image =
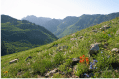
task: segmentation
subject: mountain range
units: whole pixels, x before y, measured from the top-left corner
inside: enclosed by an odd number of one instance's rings
[[[41,25],[51,32],[59,38],[63,37],[70,34],[75,33],[77,31],[81,31],[79,30],[84,29],[86,28],[100,23],[106,21],[113,19],[117,17],[119,17],[119,12],[115,13],[111,13],[106,15],[100,14],[96,14],[92,15],[84,14],[79,17],[71,16],[67,16],[66,18],[62,19],[54,19],[41,17],[37,17],[33,15],[22,18],[22,20],[27,20],[36,24]]]
[[[1,15],[1,41],[4,48],[5,45],[7,49],[6,52],[2,52],[1,56],[2,55],[4,55],[13,53],[26,50],[27,49],[43,45],[44,44],[46,44],[54,41],[58,39],[56,36],[49,31],[43,27],[39,25],[37,25],[34,23],[32,23],[26,20],[18,20],[7,15]]]

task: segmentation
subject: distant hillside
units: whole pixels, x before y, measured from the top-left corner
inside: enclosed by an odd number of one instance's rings
[[[22,20],[27,20],[36,24],[39,25],[43,26],[47,21],[51,20],[51,18],[41,17],[37,17],[33,15],[29,16],[27,16],[22,18]]]
[[[55,35],[60,38],[64,36],[68,35],[72,33],[74,33],[81,30],[81,29],[85,29],[86,28],[100,23],[106,21],[113,19],[117,17],[119,17],[119,12],[117,13],[113,13],[106,15],[102,15],[98,14],[94,15],[85,15],[85,14],[79,17],[79,19],[73,24],[65,26],[65,28],[58,31],[54,32]]]
[[[60,19],[52,19],[48,21],[48,20],[43,23],[45,24],[41,24],[40,21],[42,22],[41,20],[37,20],[39,23],[39,25],[43,25],[43,26],[54,34],[59,38],[63,37],[64,36],[68,35],[77,31],[80,31],[82,29],[95,25],[100,23],[106,21],[113,19],[117,17],[119,17],[119,12],[115,13],[113,13],[106,15],[97,14],[93,15],[89,15],[85,14],[79,17],[71,16],[65,17],[67,18],[62,19],[58,20]],[[35,21],[31,21],[31,19],[26,19],[32,22],[36,23]]]
[[[30,22],[25,20],[19,21],[21,20],[18,20],[6,15],[1,15],[1,40],[3,44],[2,43],[3,47],[5,45],[7,48],[7,54],[9,54],[25,50],[31,48],[45,44],[52,42],[58,39],[57,38],[57,37],[49,31],[47,30],[43,27]],[[1,55],[5,55],[5,54],[3,51]]]

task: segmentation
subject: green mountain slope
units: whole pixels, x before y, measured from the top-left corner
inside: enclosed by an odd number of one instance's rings
[[[81,29],[85,29],[86,28],[100,23],[106,21],[113,19],[117,17],[119,17],[119,13],[110,13],[112,14],[104,15],[99,15],[101,14],[93,15],[84,15],[80,16],[78,21],[73,24],[66,26],[66,29],[65,27],[62,31],[62,29],[54,33],[58,38],[60,38],[64,36],[68,35],[72,33],[74,33],[81,30]]]
[[[71,16],[67,16],[66,18],[62,19],[54,19],[46,20],[48,19],[44,20],[46,19],[42,20],[38,20],[37,18],[33,19],[28,17],[24,18],[24,19],[29,21],[35,23],[39,22],[39,25],[45,26],[44,27],[55,35],[59,38],[63,37],[72,33],[74,33],[81,30],[86,28],[100,23],[106,21],[113,19],[117,17],[119,17],[119,12],[116,13],[111,13],[107,15],[100,14],[90,15],[85,14],[79,17]],[[40,23],[40,22],[44,21],[46,21],[42,23],[44,24]]]
[[[57,37],[51,33],[51,32],[47,30],[43,27],[32,23],[25,20],[19,21],[21,20],[18,20],[6,15],[1,15],[1,40],[4,44],[5,42],[5,44],[8,49],[7,48],[7,53],[9,54],[25,50],[31,48],[45,44],[52,42],[58,39],[57,38]],[[3,51],[1,55],[5,55]]]
[[[112,20],[101,23],[94,26],[83,29],[82,30],[72,34],[68,35],[57,40],[52,43],[45,45],[21,52],[16,53],[8,55],[2,56],[1,59],[1,77],[4,78],[47,78],[45,77],[52,78],[85,78],[119,78],[119,32],[119,17]],[[15,63],[9,64],[9,62],[16,58],[20,59]],[[90,44],[95,44],[96,48],[94,47],[96,49],[92,49],[93,46]],[[118,49],[116,52],[112,51],[113,47],[114,48]],[[99,29],[103,27],[101,26],[107,26],[106,29]]]

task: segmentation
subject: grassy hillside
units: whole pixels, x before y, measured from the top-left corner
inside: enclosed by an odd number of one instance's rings
[[[7,48],[7,53],[9,54],[17,52],[26,50],[32,48],[43,45],[44,44],[46,44],[54,41],[57,40],[57,37],[49,31],[43,27],[30,22],[25,20],[18,20],[9,16],[5,15],[1,15],[1,40],[5,45]],[[1,55],[5,55],[3,51]]]
[[[112,52],[110,51],[114,48],[118,48],[119,50],[119,16],[118,18],[108,21],[104,22],[88,28],[84,29],[73,34],[68,35],[62,38],[57,40],[52,43],[45,45],[21,52],[16,53],[8,55],[2,56],[1,59],[1,77],[4,78],[44,78],[46,77],[46,73],[50,72],[55,69],[58,69],[58,71],[49,75],[48,78],[72,78],[70,77],[76,78],[78,77],[83,78],[85,74],[85,77],[98,78],[119,78],[119,52]],[[100,43],[98,53],[97,51],[97,55],[93,54],[93,55],[89,57],[90,45],[96,43]],[[95,63],[94,69],[89,69],[89,68],[93,62],[94,59],[97,60],[97,63]],[[72,57],[73,58],[80,58],[81,61],[79,61],[76,63],[72,65],[73,61]],[[111,27],[110,28],[105,30],[100,30],[101,27],[106,25]],[[17,58],[19,59],[18,62],[10,64],[8,63],[12,60],[14,59]],[[82,56],[87,58],[86,63],[83,63],[81,59],[81,55]],[[28,56],[31,56],[32,58],[25,61]],[[95,30],[97,30],[97,32],[93,32],[92,29]],[[80,36],[83,36],[83,38],[80,38]]]

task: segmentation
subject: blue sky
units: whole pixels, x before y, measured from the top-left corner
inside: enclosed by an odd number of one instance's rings
[[[58,19],[62,19],[66,17],[67,16],[77,16],[77,17],[82,15],[83,14],[107,14],[115,12],[119,12],[119,0],[1,0],[1,14],[3,14],[8,15],[17,19],[22,19],[22,18],[27,16],[28,15],[34,15],[38,17],[48,17]]]

